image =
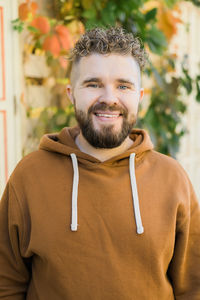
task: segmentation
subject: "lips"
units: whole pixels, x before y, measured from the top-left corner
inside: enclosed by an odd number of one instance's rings
[[[102,118],[116,119],[117,118],[122,115],[120,112],[116,111],[98,111],[94,113],[95,115],[96,116]]]
[[[99,117],[112,118],[116,118],[120,115],[116,115],[102,114],[97,114],[95,115]]]

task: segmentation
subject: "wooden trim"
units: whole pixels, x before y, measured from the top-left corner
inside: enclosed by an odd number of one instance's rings
[[[0,97],[0,101],[4,101],[6,100],[5,87],[5,60],[4,43],[4,20],[3,7],[0,6],[0,20],[1,28],[0,35],[1,51],[0,56],[1,54],[1,62],[2,82],[2,95]]]
[[[5,110],[0,110],[0,113],[4,114],[3,115],[3,125],[4,141],[4,158],[5,166],[4,164],[5,170],[5,179],[7,182],[8,178],[8,157],[7,140],[7,115]]]

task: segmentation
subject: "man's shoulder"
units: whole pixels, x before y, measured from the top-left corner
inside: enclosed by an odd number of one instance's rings
[[[186,181],[188,180],[188,176],[182,165],[176,159],[172,157],[161,153],[154,150],[150,150],[149,152],[148,159],[150,163],[152,168],[156,170],[162,170],[166,176],[169,175],[176,177],[181,177],[183,180],[183,177]]]
[[[151,159],[154,160],[156,161],[154,162],[158,162],[164,164],[168,164],[172,166],[180,166],[180,163],[174,158],[170,156],[157,151],[153,149],[149,151],[150,153]]]
[[[191,193],[194,194],[194,190],[190,179],[189,176],[186,171],[180,163],[175,159],[171,157],[164,154],[158,152],[154,150],[150,150],[148,161],[151,174],[151,179],[156,181],[158,185],[159,186],[163,188],[165,186],[172,191],[170,192],[173,193],[176,191],[177,194],[182,195],[182,201],[188,201],[186,200],[191,198],[190,197]]]
[[[40,163],[42,159],[46,156],[46,153],[45,153],[39,149],[38,149],[24,156],[17,164],[15,170],[20,171],[22,169],[30,167],[33,165]]]
[[[54,160],[55,153],[46,151],[39,149],[37,150],[32,152],[23,157],[17,164],[14,170],[11,175],[10,179],[12,180],[17,177],[21,177],[23,178],[27,176],[29,174],[34,174],[35,171],[38,170],[42,171],[45,166],[46,165],[50,164],[50,162]]]

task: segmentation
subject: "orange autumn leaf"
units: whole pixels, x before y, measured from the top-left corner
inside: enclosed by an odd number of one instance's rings
[[[27,3],[22,3],[19,7],[18,11],[19,17],[22,21],[25,21],[28,17],[29,10],[28,7]]]
[[[46,37],[44,41],[43,46],[42,45],[43,50],[48,51],[52,53],[54,57],[58,57],[60,53],[61,47],[60,48],[60,43],[56,35],[54,33],[54,35]]]
[[[165,35],[168,40],[168,41],[176,34],[178,29],[177,27],[178,23],[182,23],[182,21],[179,16],[181,15],[181,11],[180,8],[179,3],[175,4],[172,9],[169,9],[164,2],[164,1],[153,0],[151,1],[147,1],[144,5],[144,11],[142,12],[147,12],[154,8],[157,8],[157,17],[158,23],[157,23],[159,28]]]
[[[36,27],[34,28],[38,29],[41,34],[47,34],[50,30],[50,24],[48,18],[41,16],[36,17],[31,23],[31,26]]]
[[[26,21],[29,17],[31,14],[32,18],[36,13],[37,9],[38,11],[38,6],[36,2],[25,1],[27,2],[25,3],[23,3],[19,5],[18,11],[19,17],[22,21]]]
[[[158,27],[163,31],[169,41],[177,32],[177,24],[182,22],[181,19],[175,16],[174,15],[174,11],[168,9],[161,6],[158,12]]]
[[[55,28],[55,33],[52,35],[45,38],[43,45],[43,49],[52,53],[54,57],[55,57],[59,56],[60,52],[62,49],[67,50],[69,50],[71,46],[71,42],[69,30],[63,25],[57,25]],[[61,64],[64,69],[65,67],[65,65],[63,61],[62,62]]]
[[[30,7],[32,14],[35,15],[38,9],[38,4],[35,2],[31,2]]]
[[[69,31],[67,27],[63,25],[57,25],[55,28],[55,32],[56,32],[61,45],[61,48],[65,50],[69,50],[71,46],[71,42],[70,35]]]

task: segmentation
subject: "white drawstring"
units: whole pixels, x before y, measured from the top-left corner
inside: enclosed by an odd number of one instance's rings
[[[78,168],[78,164],[76,156],[73,152],[72,154],[70,154],[72,161],[73,169],[74,173],[73,180],[72,197],[72,212],[71,229],[73,231],[77,231],[77,225],[78,227],[77,221],[78,217],[77,208],[78,188],[79,176]]]
[[[133,201],[134,211],[135,215],[135,219],[136,223],[137,231],[138,234],[142,234],[144,231],[144,229],[142,223],[140,212],[139,202],[138,195],[136,180],[135,173],[135,153],[133,153],[130,155],[129,162],[129,168],[131,184]]]
[[[136,180],[135,173],[135,153],[130,154],[129,163],[129,170],[130,174],[131,186],[133,202],[134,211],[136,224],[138,234],[143,234],[144,230],[142,223],[140,212],[139,202],[138,195]],[[74,174],[73,178],[72,197],[72,211],[71,230],[73,231],[77,231],[78,224],[77,223],[78,216],[77,209],[78,188],[79,178],[78,166],[78,162],[75,154],[73,153],[71,154],[70,154],[72,161],[73,168]]]

